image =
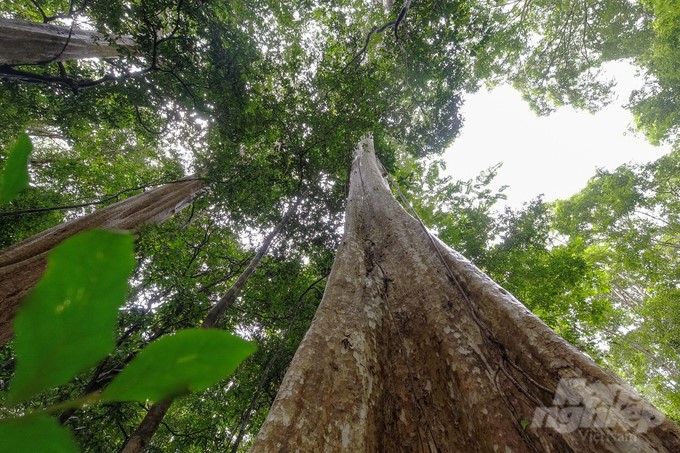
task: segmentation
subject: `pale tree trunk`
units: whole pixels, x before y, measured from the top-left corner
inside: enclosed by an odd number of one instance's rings
[[[104,228],[133,231],[144,225],[162,222],[192,202],[203,186],[203,182],[195,177],[188,177],[177,182],[164,185],[105,207],[85,216],[49,229],[0,251],[0,345],[12,337],[11,323],[23,297],[37,282],[43,274],[47,253],[60,242],[77,233],[92,228]]]
[[[344,235],[320,307],[287,372],[274,403],[250,452],[531,452],[680,451],[680,430],[618,379],[604,372],[591,360],[564,341],[508,293],[469,262],[430,235],[421,223],[407,214],[390,193],[375,160],[372,140],[366,139],[360,144],[352,171]]]
[[[394,3],[394,0],[374,0],[373,3],[376,4],[382,4],[383,8],[386,11],[384,12],[389,12],[389,11]]]
[[[118,37],[112,40],[114,45],[103,35],[94,31],[21,20],[0,18],[0,65],[18,65],[43,64],[58,61],[76,60],[90,58],[114,58],[120,56],[120,49],[135,52],[135,44],[130,38]]]
[[[235,302],[250,277],[268,251],[272,243],[296,211],[301,200],[299,197],[296,202],[289,206],[286,213],[276,226],[266,237],[248,266],[234,283],[209,312],[202,324],[201,328],[217,328],[224,314]],[[155,403],[151,406],[140,424],[133,434],[126,442],[120,453],[141,453],[145,450],[171,405],[172,400]]]

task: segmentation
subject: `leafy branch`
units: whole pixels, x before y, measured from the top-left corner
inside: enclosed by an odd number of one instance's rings
[[[397,19],[387,22],[379,27],[373,26],[366,37],[363,47],[359,51],[343,68],[341,72],[344,74],[346,70],[356,62],[360,62],[367,50],[373,35],[381,33],[393,26],[394,33],[396,41],[399,42],[398,34],[398,30],[405,18],[411,6],[411,0],[406,0],[399,13],[398,14]]]

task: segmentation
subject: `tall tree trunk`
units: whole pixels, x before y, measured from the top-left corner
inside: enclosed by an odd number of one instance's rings
[[[298,198],[296,202],[289,206],[288,210],[276,226],[266,237],[248,266],[234,283],[209,312],[202,324],[201,328],[214,328],[218,326],[226,310],[233,305],[249,278],[268,251],[272,243],[296,211],[302,198]],[[126,442],[120,453],[140,453],[144,451],[170,407],[172,400],[158,402],[152,405],[142,421],[131,437]]]
[[[133,52],[136,44],[129,38],[118,37],[113,39],[114,45],[103,35],[94,31],[14,19],[0,18],[0,65],[18,65],[43,64],[52,62],[92,58],[111,58],[118,57],[121,47]]]
[[[46,255],[53,247],[65,239],[79,232],[95,227],[134,231],[144,225],[162,222],[189,204],[195,197],[203,186],[202,181],[193,176],[145,192],[108,206],[78,219],[57,226],[35,235],[0,252],[0,345],[12,337],[11,323],[23,297],[42,276],[46,262]]]
[[[344,237],[337,254],[322,303],[287,372],[276,399],[250,452],[336,451],[524,452],[680,451],[680,429],[638,396],[619,379],[603,371],[591,360],[564,341],[508,293],[469,262],[429,234],[424,226],[405,212],[392,195],[376,163],[372,140],[366,139],[360,144],[352,171]]]

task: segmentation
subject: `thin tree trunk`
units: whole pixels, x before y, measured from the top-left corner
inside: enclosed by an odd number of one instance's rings
[[[623,381],[604,372],[591,360],[564,341],[508,293],[469,262],[429,234],[423,224],[408,215],[394,199],[377,166],[372,140],[366,139],[360,144],[352,171],[344,237],[337,254],[321,305],[287,372],[276,399],[250,452],[400,452],[531,452],[680,451],[680,429],[634,393]]]
[[[239,429],[238,433],[234,442],[230,449],[230,453],[237,453],[244,436],[252,418],[255,409],[261,396],[265,386],[269,384],[270,380],[267,375],[272,360],[270,360],[263,371],[261,380],[256,391],[252,396],[249,404],[245,411],[242,415],[238,425]]]
[[[98,32],[76,28],[26,21],[18,19],[8,19],[0,18],[0,65],[26,65],[43,64],[58,61],[76,60],[90,58],[112,58],[120,56],[121,47],[133,52],[136,44],[129,38],[118,37],[113,40],[115,46],[103,35]]]
[[[296,308],[292,319],[283,335],[280,343],[275,351],[268,361],[261,374],[260,382],[257,389],[253,395],[249,404],[239,421],[239,428],[237,436],[230,448],[230,453],[237,453],[241,443],[245,435],[251,421],[254,412],[258,407],[259,400],[264,390],[268,386],[272,379],[269,375],[269,371],[280,355],[284,348],[294,323],[298,317],[304,297],[310,290],[320,282],[328,277],[328,273],[318,279],[304,291],[298,300]]]
[[[153,404],[136,430],[133,435],[129,438],[120,453],[143,452],[160,425],[172,402],[172,400],[158,402]]]
[[[217,327],[224,313],[233,305],[246,283],[251,274],[255,271],[261,260],[267,253],[271,244],[296,211],[301,199],[299,197],[288,209],[283,217],[275,227],[266,237],[248,266],[236,281],[210,311],[202,324],[202,328],[210,328]]]
[[[235,302],[250,276],[255,270],[268,251],[273,241],[288,222],[297,209],[302,198],[298,198],[296,202],[291,205],[283,217],[275,227],[266,237],[248,266],[236,281],[210,311],[201,325],[202,328],[214,328],[219,326],[220,321],[224,314]],[[141,453],[148,445],[170,407],[172,400],[156,403],[152,405],[133,435],[126,442],[120,453]]]
[[[42,276],[45,266],[47,253],[60,242],[77,233],[95,227],[134,231],[144,225],[162,222],[189,204],[195,197],[203,186],[202,181],[193,176],[145,192],[108,206],[78,219],[57,226],[35,235],[0,252],[0,345],[12,337],[11,323],[23,297]]]

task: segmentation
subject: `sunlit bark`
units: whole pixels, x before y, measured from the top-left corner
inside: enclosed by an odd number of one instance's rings
[[[135,44],[131,39],[119,37],[110,40],[101,34],[94,31],[84,30],[76,26],[69,27],[12,19],[0,18],[0,64],[11,65],[43,64],[58,61],[76,60],[90,58],[109,58],[118,57],[122,49],[134,52]]]
[[[144,225],[162,222],[189,204],[194,198],[203,186],[202,181],[194,177],[188,178],[153,189],[98,210],[91,214],[57,226],[33,236],[0,252],[0,345],[12,337],[11,323],[23,297],[35,284],[42,275],[45,267],[47,253],[56,245],[65,239],[79,232],[95,227],[134,231]]]
[[[395,201],[375,161],[372,139],[361,142],[352,170],[344,236],[321,305],[288,370],[275,401],[251,452],[398,452],[506,452],[565,451],[586,452],[623,451],[635,452],[680,451],[680,429],[635,395],[631,389],[560,338],[533,314],[464,258],[434,238]]]

